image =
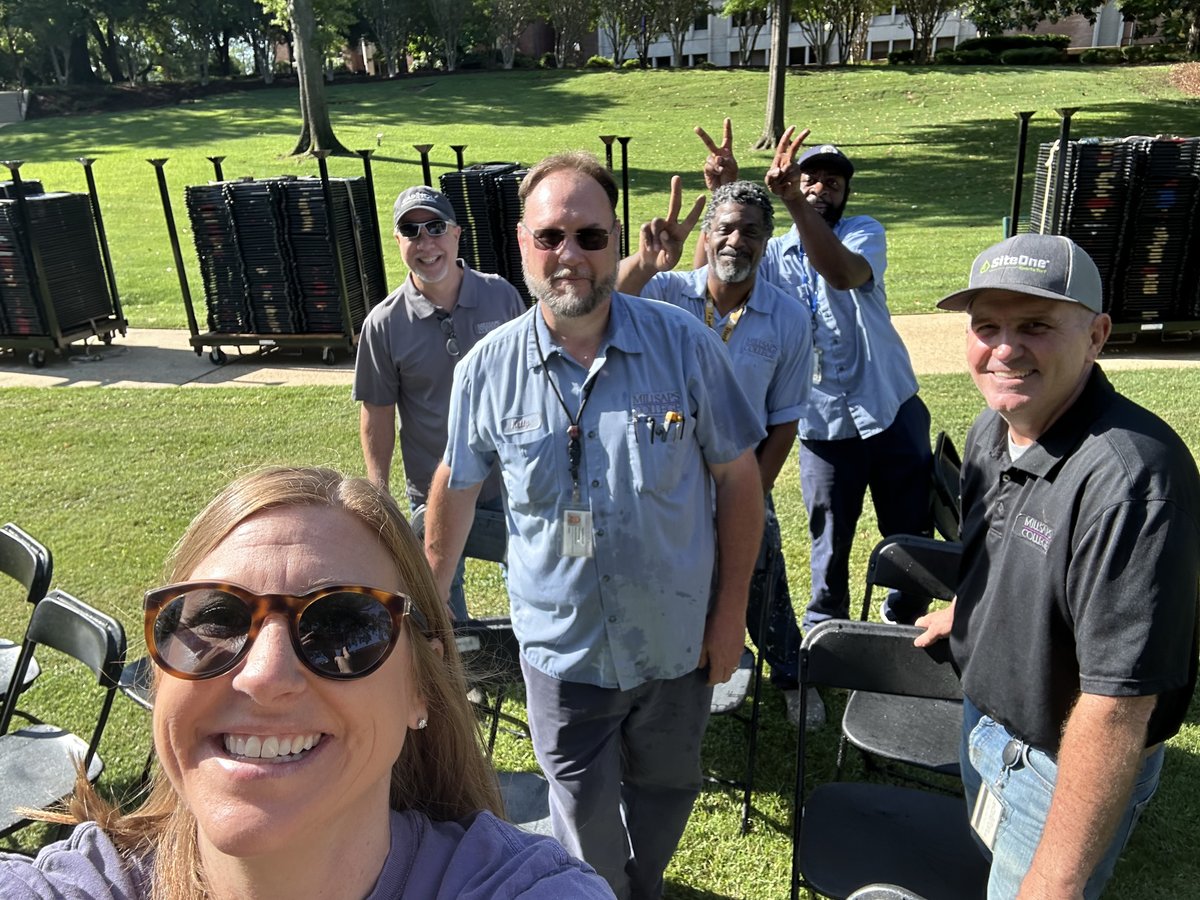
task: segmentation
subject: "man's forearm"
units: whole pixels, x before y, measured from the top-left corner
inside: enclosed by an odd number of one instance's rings
[[[756,453],[760,472],[760,476],[764,494],[769,494],[790,452],[798,430],[798,422],[794,421],[767,426],[767,437],[760,443]]]
[[[1157,697],[1109,697],[1082,693],[1066,722],[1059,754],[1056,782],[1043,834],[1019,894],[1021,898],[1078,897],[1110,843],[1143,762],[1147,724]]]
[[[390,469],[395,447],[395,405],[375,405],[362,403],[360,413],[360,442],[363,454],[367,478],[375,484],[385,490],[389,490],[390,476]]]
[[[616,287],[618,291],[630,295],[637,296],[645,286],[657,272],[652,265],[647,265],[636,253],[622,260],[619,266]]]
[[[870,265],[865,258],[845,247],[825,220],[802,196],[787,198],[784,202],[796,226],[805,254],[818,274],[831,286],[838,290],[848,290],[859,287],[871,279],[873,275]]]
[[[744,621],[750,581],[761,543],[764,519],[764,505],[758,463],[753,453],[748,450],[734,461],[714,470],[716,489],[716,524],[718,551],[718,575],[717,582],[718,604],[740,604],[740,608],[714,609],[714,613],[726,614]]]
[[[452,580],[474,520],[474,513],[481,482],[463,490],[449,488],[450,469],[442,462],[435,473],[431,484],[425,520],[425,553],[439,591],[444,600],[448,598]]]

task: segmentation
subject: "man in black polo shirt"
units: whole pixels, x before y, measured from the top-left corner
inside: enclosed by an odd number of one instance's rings
[[[1112,326],[1102,308],[1100,275],[1087,253],[1064,236],[1019,235],[987,249],[974,262],[968,287],[941,300],[940,308],[968,311],[967,359],[974,380],[988,405],[968,434],[962,474],[964,556],[956,605],[918,620],[927,630],[918,645],[949,635],[954,655],[962,669],[965,705],[962,775],[975,833],[992,854],[990,897],[1098,897],[1142,809],[1157,787],[1165,742],[1183,722],[1196,680],[1200,528],[1200,478],[1189,450],[1168,425],[1115,391],[1095,363]]]

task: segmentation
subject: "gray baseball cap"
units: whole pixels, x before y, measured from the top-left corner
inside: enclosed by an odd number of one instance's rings
[[[1032,296],[1080,304],[1097,313],[1102,312],[1102,285],[1099,270],[1091,258],[1082,248],[1065,236],[1042,234],[1020,234],[992,246],[977,256],[972,265],[968,288],[950,294],[937,303],[938,308],[950,310],[965,310],[976,297],[990,290],[1005,290]]]
[[[402,217],[413,210],[426,210],[435,214],[448,222],[457,224],[454,209],[447,197],[440,192],[430,187],[421,185],[408,188],[400,194],[395,202],[393,210],[393,220],[394,226],[398,226]]]

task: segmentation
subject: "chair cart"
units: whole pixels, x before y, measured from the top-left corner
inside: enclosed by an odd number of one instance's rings
[[[365,165],[363,178],[329,178],[324,152],[318,155],[319,177],[284,176],[279,178],[224,180],[220,157],[212,157],[216,181],[186,188],[187,207],[204,288],[206,330],[202,332],[188,284],[164,172],[165,159],[148,160],[154,166],[188,320],[190,344],[199,356],[206,347],[214,365],[228,361],[224,347],[254,347],[260,354],[286,348],[320,348],[323,361],[333,365],[337,348],[353,352],[367,312],[388,294],[370,164],[370,151],[359,151]]]
[[[28,351],[28,363],[39,368],[45,365],[48,350],[62,354],[72,343],[98,336],[107,345],[117,332],[125,336],[128,326],[122,312],[91,167],[93,159],[81,158],[89,191],[85,194],[44,191],[40,182],[21,180],[21,161],[4,161],[12,180],[0,184],[0,350]]]
[[[1086,250],[1100,269],[1104,290],[1104,310],[1113,318],[1113,337],[1130,344],[1143,334],[1159,334],[1162,340],[1186,340],[1200,333],[1200,138],[1168,136],[1070,139],[1070,122],[1075,109],[1060,109],[1061,126],[1059,140],[1039,146],[1027,227],[1030,232],[1066,235]],[[1011,215],[1006,222],[1006,236],[1017,233],[1027,128],[1032,112],[1020,112],[1019,142]]]

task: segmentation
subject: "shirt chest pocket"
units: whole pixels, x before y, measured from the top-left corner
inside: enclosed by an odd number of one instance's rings
[[[694,426],[690,417],[676,422],[665,423],[655,418],[637,414],[628,422],[626,437],[634,489],[640,493],[667,494],[677,487],[695,450],[693,444]]]
[[[517,511],[530,512],[533,507],[555,503],[562,491],[559,473],[566,468],[566,450],[555,442],[555,435],[538,430],[505,436],[496,447],[505,488],[511,507]]]

